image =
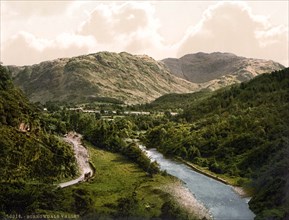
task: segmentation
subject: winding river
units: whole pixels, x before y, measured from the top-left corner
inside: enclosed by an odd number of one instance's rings
[[[242,198],[235,192],[231,186],[222,183],[199,173],[193,170],[184,164],[183,163],[172,160],[166,158],[160,153],[155,149],[146,149],[144,146],[140,145],[140,148],[149,156],[152,161],[157,161],[161,169],[166,171],[170,174],[178,178],[184,182],[186,187],[190,190],[197,200],[204,204],[208,209],[212,215],[214,219],[219,220],[249,220],[254,219],[254,213],[249,209],[248,202],[248,198]]]

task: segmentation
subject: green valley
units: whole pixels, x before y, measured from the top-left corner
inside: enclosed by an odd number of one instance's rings
[[[218,1],[212,0],[202,1],[90,0],[0,0],[0,220],[217,220],[289,220],[289,10],[289,0],[267,1],[240,0]]]
[[[0,212],[1,218],[79,218],[84,219],[107,218],[113,219],[118,218],[136,217],[149,219],[153,218],[166,219],[166,217],[184,219],[199,219],[200,215],[196,215],[192,210],[185,209],[175,198],[170,190],[166,190],[166,186],[178,190],[182,190],[182,185],[180,181],[164,172],[160,172],[158,166],[155,162],[151,162],[135,143],[127,142],[124,139],[133,135],[133,124],[128,120],[120,118],[119,120],[111,121],[96,119],[94,114],[76,112],[63,110],[50,113],[41,111],[37,106],[30,103],[19,89],[15,88],[8,73],[2,65],[0,75],[1,79],[0,90],[1,131],[0,138],[1,161]],[[71,147],[61,139],[61,135],[70,130],[81,131],[87,141],[94,143],[97,147],[85,142],[90,154],[90,161],[96,169],[96,174],[86,182],[64,188],[58,188],[58,183],[77,177],[78,173]]]
[[[165,190],[165,186],[169,186],[180,187],[180,182],[176,179],[167,175],[156,174],[153,178],[149,176],[137,166],[119,154],[108,152],[91,146],[88,143],[91,157],[91,162],[95,165],[97,173],[94,178],[85,183],[70,187],[64,189],[65,197],[75,199],[63,204],[64,209],[70,210],[74,204],[79,204],[75,211],[85,219],[89,219],[110,218],[115,219],[132,217],[146,219],[157,218],[164,214],[161,207],[168,201],[175,207],[175,217],[179,216],[183,219],[196,219],[193,215],[184,211],[174,202],[174,198]]]
[[[289,68],[282,70],[260,75],[249,81],[212,92],[207,90],[186,94],[167,94],[148,104],[127,106],[120,102],[106,103],[94,101],[76,105],[50,101],[45,104],[45,111],[40,103],[31,105],[21,91],[15,88],[6,69],[1,67],[0,101],[1,121],[0,143],[1,147],[1,180],[0,197],[2,202],[0,211],[2,216],[14,214],[51,214],[76,216],[84,219],[107,218],[118,218],[197,219],[206,215],[199,215],[197,210],[189,210],[169,188],[181,189],[182,185],[177,179],[160,170],[157,163],[151,161],[138,145],[139,141],[171,158],[180,158],[201,170],[228,181],[232,185],[243,187],[252,196],[249,205],[256,215],[256,219],[287,219],[289,210],[288,189],[289,143],[288,135],[289,131]],[[56,187],[58,182],[75,178],[78,172],[71,147],[60,138],[69,131],[75,131],[82,134],[84,142],[90,154],[90,161],[97,172],[88,181],[61,189]],[[137,110],[136,114],[124,113],[131,110]],[[171,111],[178,111],[177,115],[170,114]],[[140,114],[145,110],[149,114]]]

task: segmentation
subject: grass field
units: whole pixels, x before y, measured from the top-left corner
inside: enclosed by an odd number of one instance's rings
[[[152,177],[149,176],[135,164],[131,162],[121,155],[102,150],[85,143],[89,150],[91,163],[95,166],[96,172],[93,178],[86,182],[65,188],[65,193],[72,196],[72,198],[76,191],[82,199],[78,199],[78,203],[90,204],[88,209],[80,214],[91,218],[108,216],[131,216],[145,218],[158,217],[161,213],[161,208],[164,202],[172,199],[172,196],[166,192],[162,190],[167,185],[171,185],[178,182],[176,178],[166,175],[157,174]],[[67,206],[72,206],[73,201],[67,201]]]

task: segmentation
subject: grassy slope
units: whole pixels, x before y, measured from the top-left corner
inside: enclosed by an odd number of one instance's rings
[[[126,217],[125,212],[121,210],[119,203],[120,199],[130,199],[135,195],[136,200],[128,207],[129,216],[144,218],[158,217],[161,213],[161,208],[164,203],[172,198],[169,194],[159,189],[167,185],[178,183],[178,180],[170,176],[165,176],[158,174],[151,178],[135,164],[129,161],[122,155],[98,149],[90,145],[87,144],[91,157],[91,161],[96,168],[96,173],[93,179],[88,182],[70,187],[64,189],[67,198],[73,198],[76,191],[83,191],[88,195],[86,200],[90,202],[90,207],[83,210],[75,210],[78,214],[83,215],[85,219],[89,218],[93,219],[99,217]],[[74,200],[67,200],[66,205],[68,209],[73,205]]]

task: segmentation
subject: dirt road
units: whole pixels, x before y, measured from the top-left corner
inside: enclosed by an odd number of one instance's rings
[[[87,149],[81,144],[81,140],[82,136],[80,134],[73,132],[69,132],[65,138],[63,139],[67,142],[73,145],[74,152],[81,175],[76,179],[66,182],[60,184],[58,185],[62,188],[76,184],[79,182],[83,181],[93,175],[93,171],[89,163],[89,155]]]

